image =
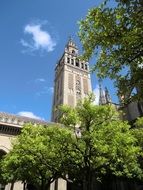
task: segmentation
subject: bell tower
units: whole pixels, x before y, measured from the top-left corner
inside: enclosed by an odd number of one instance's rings
[[[52,114],[52,121],[57,122],[58,120],[59,113],[57,109],[56,109],[59,105],[64,104],[74,107],[75,107],[78,101],[78,100],[82,99],[86,96],[92,91],[91,88],[91,81],[89,73],[89,66],[88,62],[81,60],[80,61],[78,49],[76,45],[71,38],[69,40],[66,46],[63,54],[57,64],[55,70],[54,91],[53,109]]]

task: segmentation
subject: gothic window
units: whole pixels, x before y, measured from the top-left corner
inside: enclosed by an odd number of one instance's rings
[[[76,66],[79,67],[79,61],[80,60],[76,59]]]
[[[85,70],[88,70],[87,64],[85,64]]]
[[[67,57],[67,63],[70,63],[70,59],[71,58]]]
[[[74,65],[74,59],[71,59],[71,64]]]
[[[79,79],[77,79],[76,82],[76,94],[78,98],[81,94],[81,83]]]
[[[75,50],[72,50],[72,54],[75,54]]]
[[[77,89],[76,93],[77,95],[81,95],[81,90],[79,89]]]
[[[85,64],[81,63],[81,68],[84,69],[84,65]]]
[[[80,85],[80,81],[78,79],[76,82],[76,85]]]

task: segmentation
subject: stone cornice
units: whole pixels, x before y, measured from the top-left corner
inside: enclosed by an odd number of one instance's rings
[[[24,125],[26,123],[39,124],[43,125],[47,125],[52,124],[52,123],[44,121],[45,120],[40,120],[27,117],[16,115],[3,112],[0,112],[0,124],[11,125],[16,127],[20,127]]]
[[[0,112],[0,134],[2,134],[15,135],[13,136],[20,134],[21,129],[24,124],[29,123],[33,124],[34,125],[42,125],[46,126],[51,125],[55,125],[55,123],[49,122],[43,121],[45,120],[41,120],[25,117],[16,115],[3,112]]]

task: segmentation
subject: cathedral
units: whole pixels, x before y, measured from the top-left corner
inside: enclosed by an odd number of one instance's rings
[[[11,150],[12,146],[11,144],[11,140],[16,137],[20,133],[21,129],[25,123],[32,123],[33,125],[40,124],[48,126],[54,122],[58,122],[60,113],[56,108],[62,104],[66,104],[70,106],[75,107],[78,101],[78,100],[82,99],[88,95],[92,91],[90,74],[89,73],[89,63],[80,59],[79,56],[78,48],[71,38],[66,45],[63,53],[55,68],[54,92],[53,100],[52,115],[51,123],[44,121],[15,115],[1,112],[0,115],[0,159],[7,153]],[[99,82],[99,104],[104,104],[111,103],[111,99],[107,89],[103,90]],[[67,182],[61,179],[56,180],[51,186],[50,190],[67,190]],[[127,119],[131,120],[139,116],[136,104],[130,105],[127,109],[128,113],[127,114]],[[14,185],[13,190],[23,190],[23,184],[20,182],[16,182]],[[0,183],[0,190],[11,190],[11,184],[4,186]],[[134,112],[133,114],[132,109]]]

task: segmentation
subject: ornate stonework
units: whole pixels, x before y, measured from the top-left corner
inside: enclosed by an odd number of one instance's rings
[[[87,62],[82,60],[80,60],[79,56],[78,49],[75,43],[70,39],[67,44],[65,48],[64,52],[61,58],[58,62],[55,69],[54,93],[53,107],[52,116],[52,121],[57,122],[58,120],[59,113],[56,108],[61,104],[66,104],[75,107],[77,103],[79,100],[84,98],[88,93],[92,91],[91,88],[91,82],[89,72],[89,67]]]

